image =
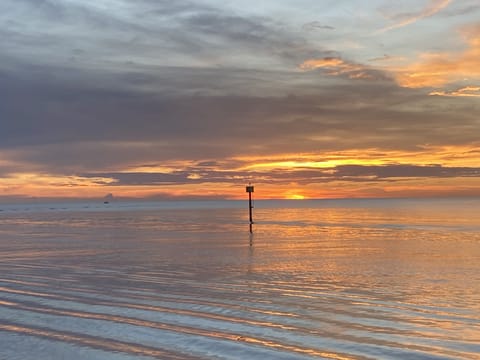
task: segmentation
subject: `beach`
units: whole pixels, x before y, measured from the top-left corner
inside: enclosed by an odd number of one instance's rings
[[[123,359],[480,359],[480,200],[473,198],[421,199],[255,201],[253,235],[248,232],[248,207],[245,201],[137,202],[30,204],[0,205],[0,359]]]

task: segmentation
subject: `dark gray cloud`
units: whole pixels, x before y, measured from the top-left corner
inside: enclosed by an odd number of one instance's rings
[[[397,165],[373,166],[348,165],[338,166],[335,170],[335,177],[343,178],[347,177],[373,177],[377,179],[400,178],[408,177],[412,178],[417,177],[436,177],[440,178],[447,177],[476,177],[480,176],[480,168],[460,167],[445,167],[438,165],[423,166],[403,164]]]
[[[299,95],[275,96],[224,95],[195,93],[189,94],[185,91],[151,93],[137,90],[129,77],[100,76],[94,79],[70,72],[53,79],[48,73],[30,69],[29,73],[19,76],[0,73],[0,149],[9,150],[12,158],[21,163],[42,165],[51,171],[80,171],[87,168],[102,169],[137,163],[184,159],[202,160],[252,154],[275,154],[280,149],[286,152],[318,152],[350,149],[373,148],[412,150],[421,145],[476,143],[478,135],[470,130],[477,125],[477,118],[469,111],[479,111],[478,106],[444,98],[430,99],[424,104],[417,91],[398,88],[390,82],[372,84],[357,82],[306,90],[293,85],[284,88],[285,93],[298,91]],[[215,79],[220,78],[218,82],[235,82],[236,69],[214,71],[196,71],[176,72],[164,76],[170,87],[185,89],[188,83],[208,88],[215,86]],[[310,73],[296,73],[297,81],[309,80]],[[435,107],[424,111],[435,100]]]
[[[440,165],[423,166],[404,164],[397,165],[370,166],[354,165],[346,165],[329,168],[319,169],[272,170],[267,172],[253,171],[230,171],[198,168],[198,167],[166,173],[157,172],[149,173],[127,172],[91,173],[80,174],[80,176],[88,178],[107,178],[115,180],[114,186],[151,185],[172,185],[210,183],[222,183],[226,182],[242,184],[254,178],[257,184],[272,184],[290,182],[305,185],[320,183],[327,183],[335,181],[358,182],[393,182],[408,178],[447,178],[480,177],[480,167],[475,168],[469,167],[444,167]]]
[[[307,43],[305,39],[289,31],[283,23],[265,17],[236,15],[221,9],[194,2],[178,0],[174,2],[160,1],[118,2],[118,7],[109,9],[104,6],[93,7],[86,3],[69,3],[58,1],[44,1],[38,2],[26,0],[14,1],[7,0],[0,7],[3,12],[0,22],[0,31],[4,40],[0,46],[3,54],[38,64],[52,64],[84,69],[101,69],[105,71],[126,70],[125,64],[149,65],[153,64],[209,67],[224,64],[242,66],[246,62],[272,63],[276,66],[295,66],[305,58],[326,55],[329,51]]]

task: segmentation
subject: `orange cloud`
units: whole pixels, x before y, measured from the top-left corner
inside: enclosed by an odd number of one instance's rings
[[[5,195],[14,195],[21,194],[25,196],[50,196],[54,197],[69,196],[84,196],[89,193],[102,194],[105,192],[104,188],[115,184],[116,180],[110,178],[100,177],[96,177],[86,178],[78,176],[62,176],[39,173],[13,173],[0,179],[0,194]]]
[[[437,13],[449,5],[453,0],[431,0],[430,4],[424,9],[420,12],[415,14],[416,13],[405,15],[400,15],[396,16],[401,19],[394,24],[386,27],[378,31],[380,32],[384,32],[395,29],[403,27],[416,22],[424,18],[429,17]]]
[[[337,76],[344,75],[351,79],[373,79],[376,77],[371,73],[369,72],[369,68],[363,65],[350,62],[344,60],[339,58],[333,57],[324,57],[326,58],[315,59],[311,59],[307,60],[300,64],[299,68],[306,71],[318,69],[325,69],[327,74],[333,76]]]
[[[404,68],[396,69],[396,79],[399,84],[404,87],[414,88],[429,87],[441,87],[453,82],[464,81],[467,79],[471,81],[480,80],[480,27],[475,27],[462,31],[468,47],[463,53],[459,54],[442,53],[432,54],[423,54],[418,62],[412,64]]]
[[[429,95],[436,96],[440,96],[461,97],[480,97],[480,87],[476,86],[468,86],[466,87],[452,91],[434,91],[429,94]]]
[[[446,194],[480,194],[478,162],[480,151],[480,143],[470,145],[435,146],[427,145],[408,151],[394,151],[377,148],[311,153],[288,153],[273,155],[245,156],[225,159],[220,167],[216,162],[204,162],[199,167],[190,161],[180,161],[168,163],[161,166],[150,164],[126,168],[125,172],[69,176],[40,173],[11,173],[0,178],[0,200],[10,197],[66,198],[70,197],[103,199],[104,195],[112,192],[116,198],[146,198],[171,199],[222,198],[245,199],[244,185],[250,181],[256,185],[255,198],[280,198],[299,199],[335,197],[365,197],[404,196]],[[175,172],[160,175],[156,178],[156,171],[168,171],[175,164],[180,167]],[[153,172],[150,179],[147,169]],[[135,169],[135,173],[129,173],[129,169]],[[175,175],[181,180],[176,182]]]
[[[366,165],[375,166],[407,163],[410,164],[423,165],[440,164],[447,166],[468,166],[477,167],[480,150],[480,144],[475,145],[462,145],[440,146],[426,145],[420,146],[414,151],[386,151],[378,148],[346,150],[342,151],[315,153],[279,154],[275,156],[260,156],[236,157],[233,159],[243,164],[235,170],[250,171],[269,171],[281,169],[285,170],[306,169],[323,169],[327,170],[336,166],[353,165]]]

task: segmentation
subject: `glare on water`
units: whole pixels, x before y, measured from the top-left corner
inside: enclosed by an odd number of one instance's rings
[[[0,357],[11,359],[62,358],[77,359],[128,359],[133,358],[194,359],[296,359],[319,358],[348,359],[403,359],[408,358],[437,359],[480,358],[480,238],[479,205],[474,200],[358,200],[354,201],[317,201],[257,202],[254,211],[254,235],[248,233],[248,213],[244,204],[233,202],[174,204],[110,204],[106,207],[69,204],[44,208],[4,208],[0,215]]]

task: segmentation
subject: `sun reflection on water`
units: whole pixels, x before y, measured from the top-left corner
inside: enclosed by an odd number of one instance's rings
[[[284,203],[283,207],[256,202],[254,234],[249,235],[245,208],[199,209],[144,209],[140,211],[53,212],[21,214],[2,214],[4,220],[0,229],[0,315],[5,322],[0,327],[0,332],[39,337],[61,343],[101,349],[112,354],[118,351],[128,354],[172,358],[198,358],[207,352],[218,357],[244,358],[291,355],[291,359],[322,358],[345,359],[389,357],[394,358],[430,357],[474,359],[480,351],[480,232],[478,218],[470,207],[418,202],[362,202],[326,204],[306,201]]]

